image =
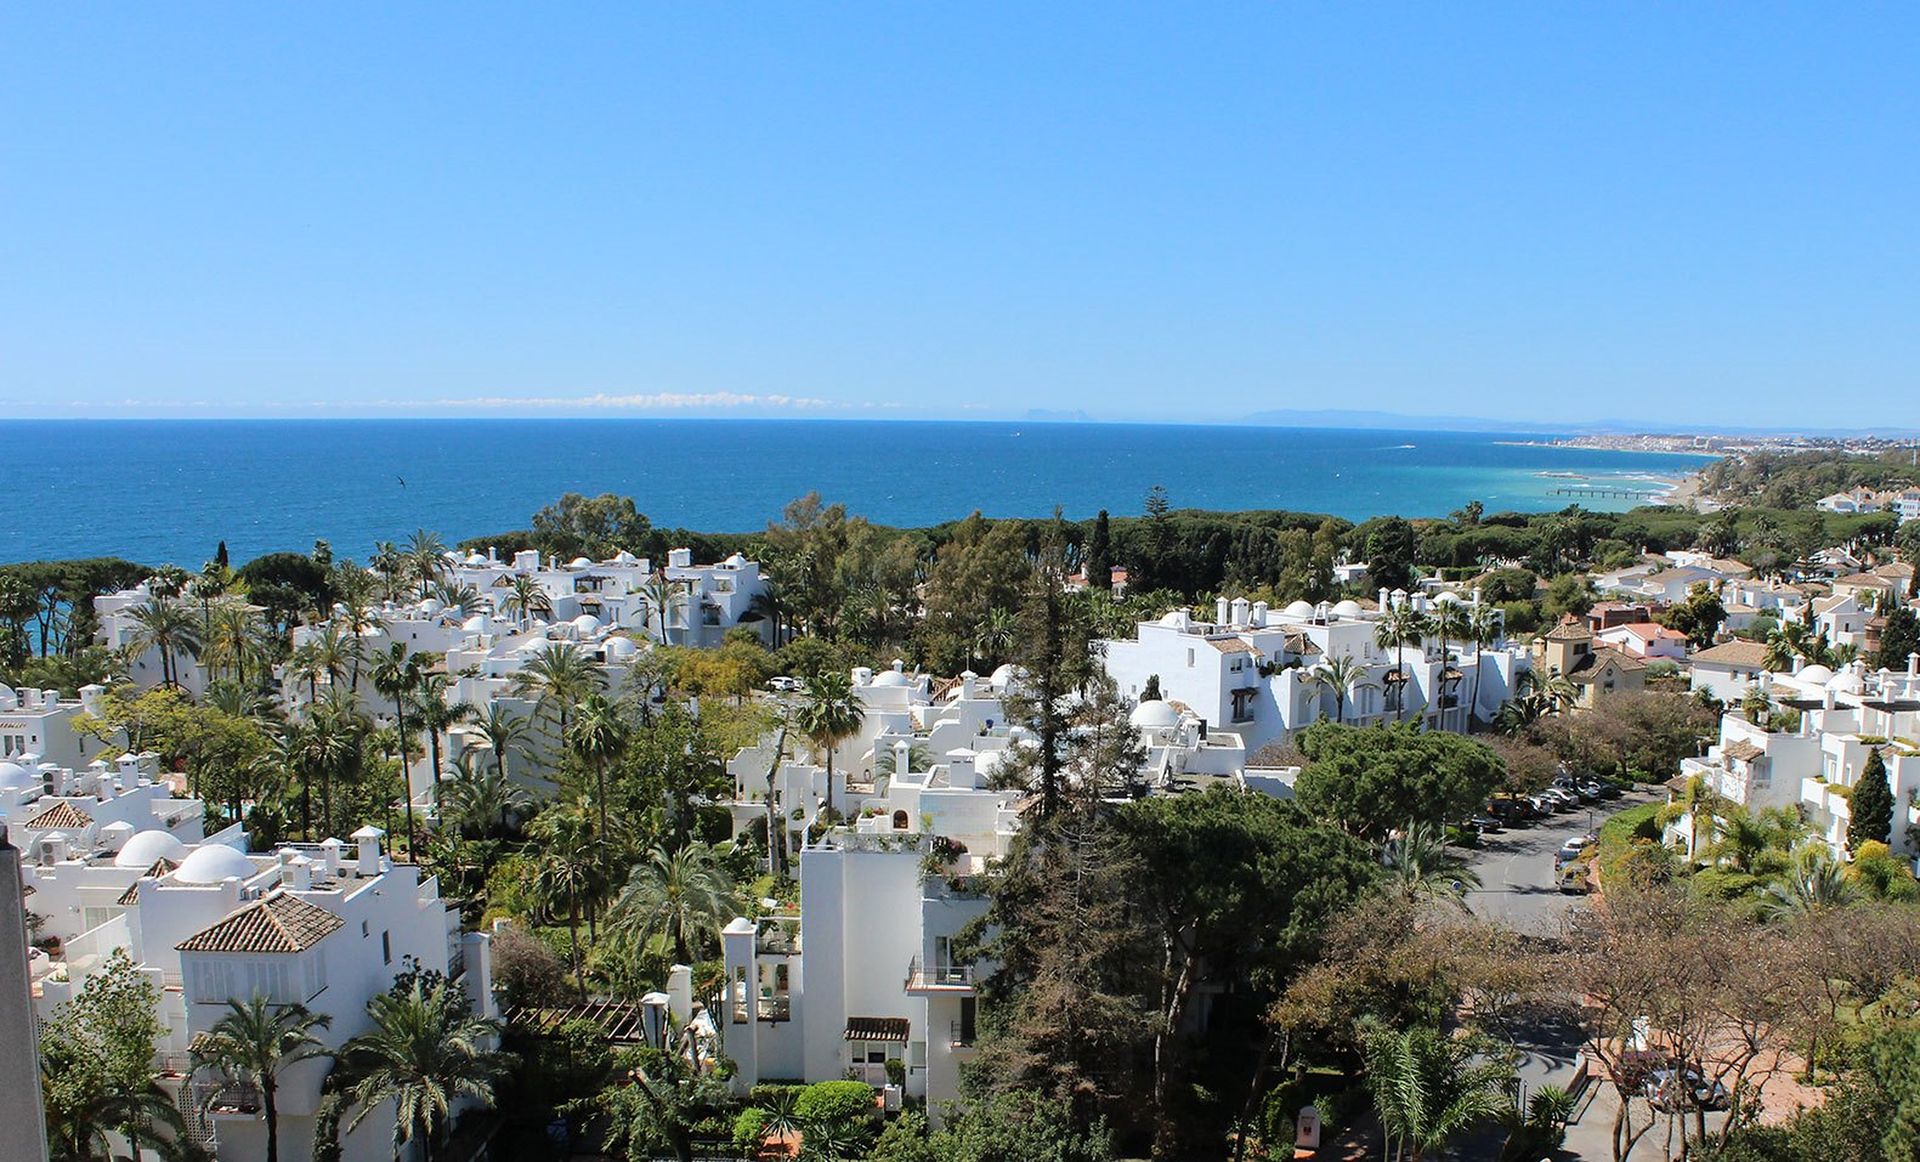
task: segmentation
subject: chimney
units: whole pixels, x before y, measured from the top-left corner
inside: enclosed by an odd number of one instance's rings
[[[357,875],[364,878],[375,876],[380,872],[379,844],[386,834],[380,829],[367,824],[350,835],[358,844],[356,871]]]
[[[1472,605],[1477,608],[1482,605],[1482,588],[1476,585],[1472,590]]]
[[[1384,611],[1391,607],[1391,591],[1386,587],[1382,586],[1378,591],[1378,601],[1380,609]]]
[[[1907,677],[1911,678],[1920,677],[1920,651],[1910,652],[1907,658]]]
[[[649,992],[640,999],[644,1035],[648,1044],[657,1049],[664,1048],[669,1028],[667,1017],[671,1000],[667,994],[659,992]]]
[[[951,788],[971,790],[978,788],[978,779],[975,766],[976,753],[968,749],[958,749],[948,753],[948,782]]]
[[[1225,597],[1218,597],[1215,603],[1215,621],[1217,625],[1224,626],[1229,623],[1230,601]]]
[[[688,568],[692,566],[691,552],[690,548],[676,548],[670,550],[668,556],[668,566],[672,568]]]
[[[341,873],[341,849],[343,845],[338,838],[329,837],[321,842],[322,856],[322,864],[326,877],[338,877]]]
[[[1232,614],[1232,625],[1243,626],[1248,623],[1250,611],[1250,604],[1246,598],[1242,597],[1234,599],[1231,606]]]
[[[1267,602],[1259,601],[1252,604],[1251,623],[1254,627],[1264,628],[1267,623],[1269,608]]]
[[[971,700],[977,697],[978,675],[970,669],[961,674],[961,683],[962,699]]]
[[[907,740],[903,739],[895,742],[892,747],[894,760],[893,772],[896,780],[909,772],[911,759],[910,745]]]

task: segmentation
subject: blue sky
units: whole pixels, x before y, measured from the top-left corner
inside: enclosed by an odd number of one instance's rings
[[[1422,415],[1833,426],[1920,425],[1920,8],[1825,5],[1100,5],[541,5],[45,5],[11,10],[0,44],[0,391],[10,414],[715,414],[1020,415],[1030,408],[1082,409],[1100,418],[1216,419],[1281,408],[1372,408]]]

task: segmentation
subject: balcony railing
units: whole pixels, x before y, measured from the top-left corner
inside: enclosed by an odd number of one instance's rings
[[[975,970],[973,965],[941,964],[924,966],[917,956],[910,961],[905,982],[905,989],[910,992],[947,990],[972,991],[975,983]]]
[[[758,1021],[773,1023],[783,1022],[791,1020],[791,999],[789,994],[780,994],[760,997],[757,1005]],[[748,1005],[743,1001],[735,1001],[733,1005],[733,1023],[745,1023],[748,1018]]]

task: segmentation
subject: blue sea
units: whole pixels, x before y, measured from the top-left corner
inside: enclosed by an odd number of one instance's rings
[[[530,513],[568,491],[629,493],[656,524],[712,531],[758,531],[794,497],[813,491],[879,523],[917,526],[961,517],[976,509],[990,516],[1046,516],[1058,505],[1070,518],[1138,513],[1152,484],[1165,485],[1176,508],[1283,508],[1363,519],[1377,514],[1442,515],[1475,498],[1490,511],[1632,507],[1636,500],[1555,494],[1567,488],[1650,488],[1694,470],[1708,457],[1584,450],[1524,443],[1541,437],[1482,433],[1074,423],[638,419],[13,421],[0,424],[12,468],[7,520],[0,527],[0,562],[107,555],[197,568],[224,539],[235,563],[276,549],[305,551],[324,538],[339,556],[364,560],[374,543],[425,528],[453,541],[527,526]]]

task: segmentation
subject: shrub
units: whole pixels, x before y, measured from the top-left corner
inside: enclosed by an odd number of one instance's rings
[[[864,1082],[845,1080],[820,1082],[808,1086],[800,1095],[796,1105],[796,1114],[807,1124],[839,1122],[871,1117],[875,1114],[875,1089]]]
[[[743,1152],[752,1152],[758,1149],[762,1140],[766,1115],[761,1109],[750,1106],[741,1110],[733,1122],[732,1136],[734,1147]]]
[[[568,987],[566,966],[562,959],[543,942],[515,925],[496,930],[492,940],[493,981],[506,1006],[540,1004],[565,993]]]

